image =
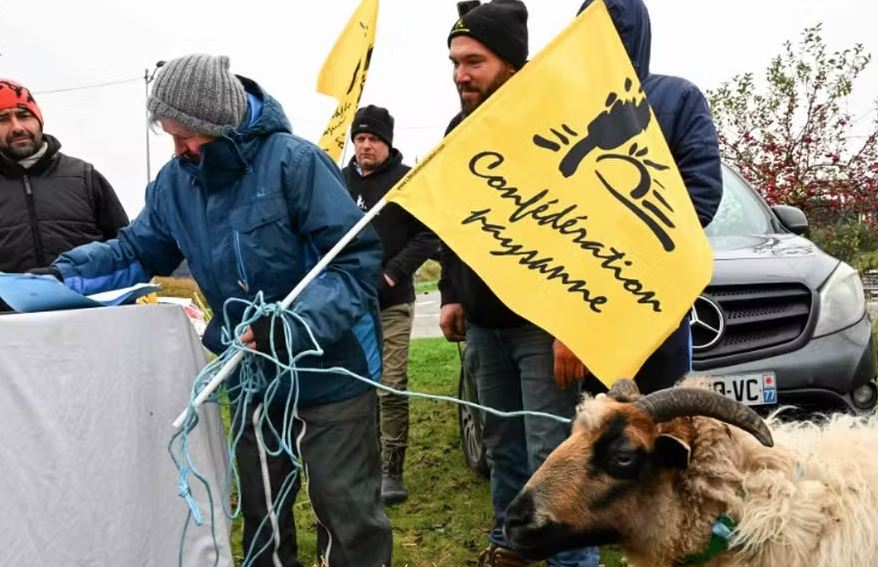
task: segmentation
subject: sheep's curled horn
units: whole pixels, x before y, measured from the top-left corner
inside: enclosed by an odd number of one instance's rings
[[[629,379],[620,379],[614,383],[606,395],[611,398],[624,403],[634,402],[642,397],[638,387],[634,381]]]
[[[770,431],[761,417],[748,407],[708,389],[680,387],[657,391],[637,399],[632,405],[643,411],[652,418],[655,423],[666,422],[678,417],[693,416],[701,416],[710,417],[738,427],[754,436],[762,444],[767,447],[773,447],[773,439]],[[625,388],[627,394],[629,389]]]

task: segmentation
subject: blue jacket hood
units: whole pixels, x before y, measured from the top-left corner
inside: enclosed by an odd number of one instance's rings
[[[264,139],[275,133],[292,133],[292,127],[279,102],[269,95],[255,82],[245,77],[237,76],[244,86],[248,96],[257,98],[262,102],[258,117],[250,116],[253,109],[251,104],[243,124],[236,129],[229,127],[224,130],[221,136],[201,148],[201,158],[198,164],[183,161],[186,170],[201,181],[203,186],[207,188],[223,186],[250,171]]]
[[[246,92],[262,101],[262,108],[255,120],[248,115],[247,123],[242,125],[238,129],[238,133],[244,143],[255,137],[264,137],[277,132],[292,133],[292,127],[279,102],[269,95],[255,82],[245,77],[237,76],[245,88]]]
[[[702,225],[706,226],[712,219],[718,207],[722,193],[722,182],[717,134],[704,96],[695,85],[683,78],[651,73],[649,65],[651,38],[651,26],[648,12],[643,0],[603,0],[625,47],[689,193]],[[580,8],[580,12],[592,4],[595,0],[586,0]]]
[[[651,29],[649,15],[646,6],[642,0],[604,0],[612,19],[641,82],[650,74],[649,66],[651,50]],[[577,13],[580,13],[595,1],[593,0],[585,0]]]

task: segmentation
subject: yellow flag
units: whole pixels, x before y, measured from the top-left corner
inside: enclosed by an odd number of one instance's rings
[[[318,144],[322,148],[337,162],[340,158],[345,142],[348,128],[353,119],[361,96],[373,49],[378,8],[378,0],[362,0],[343,30],[325,61],[318,78],[317,87],[318,92],[331,96],[340,102],[329,122]]]
[[[566,344],[602,382],[608,385],[623,377],[633,377],[648,357],[676,328],[712,275],[712,253],[671,154],[603,2],[593,4],[459,126],[387,195],[429,226],[478,273],[505,304]]]

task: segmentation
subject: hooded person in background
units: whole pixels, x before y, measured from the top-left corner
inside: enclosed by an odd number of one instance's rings
[[[553,336],[513,312],[493,293],[479,276],[444,244],[440,254],[442,267],[440,327],[448,341],[467,340],[464,364],[475,381],[480,404],[502,411],[531,410],[571,418],[579,399],[578,389],[553,378]],[[454,67],[453,79],[460,97],[461,112],[451,120],[446,134],[456,127],[525,65],[528,54],[527,8],[519,0],[494,0],[488,3],[462,2],[457,5],[460,16],[448,35],[449,56]],[[506,508],[551,451],[567,437],[570,427],[555,420],[537,417],[503,418],[486,413],[483,432],[491,479],[491,497],[495,523],[489,537],[489,546],[478,556],[479,567],[522,566],[531,564],[510,549],[502,529]],[[592,547],[561,553],[549,559],[550,566],[598,567],[599,551]]]
[[[108,240],[115,237],[119,229],[127,225],[129,220],[113,189],[107,181],[91,164],[60,152],[61,143],[55,138],[43,132],[43,116],[32,94],[26,87],[7,79],[0,79],[0,272],[24,272],[46,268],[61,253],[88,242]]]
[[[147,189],[145,209],[115,240],[82,246],[61,256],[51,267],[67,286],[83,294],[127,286],[171,273],[184,258],[215,314],[203,339],[214,353],[226,349],[220,340],[224,304],[231,298],[252,301],[260,291],[266,302],[280,302],[363,216],[348,196],[338,167],[318,147],[294,135],[280,104],[251,80],[230,73],[228,57],[189,55],[169,61],[157,74],[148,102],[149,113],[173,139],[175,154]],[[264,414],[274,431],[289,435],[309,477],[308,492],[318,523],[318,547],[323,563],[331,567],[391,565],[391,529],[380,499],[380,464],[376,420],[377,401],[373,386],[346,375],[303,370],[339,367],[377,382],[381,374],[381,332],[376,289],[381,257],[380,243],[374,230],[367,227],[343,249],[290,307],[305,321],[324,353],[304,356],[298,360],[297,413],[284,433],[287,394],[279,391],[272,399],[281,403],[262,403],[261,391],[236,420],[242,430],[236,449],[244,527],[243,546],[251,565],[262,567],[299,567],[293,510],[300,477],[282,502],[277,499],[285,480],[297,470],[291,458],[274,446]],[[252,324],[240,338],[245,345],[270,355],[273,341],[281,361],[313,347],[305,328],[291,320],[291,337],[266,315]],[[233,329],[240,322],[244,306],[233,301],[226,309]],[[237,375],[229,379],[230,392],[236,385]],[[289,389],[291,381],[285,379],[279,389]]]
[[[702,226],[706,227],[712,220],[720,204],[723,188],[718,138],[706,99],[696,86],[684,78],[650,73],[651,29],[648,11],[642,0],[605,0],[608,10],[637,74],[643,90],[663,133]],[[672,386],[691,370],[691,335],[688,314],[680,325],[648,359],[634,378],[642,394]],[[567,380],[581,380],[587,370],[587,360],[580,363],[568,349],[564,354],[563,373]],[[583,386],[593,392],[607,391],[605,387],[590,375]],[[594,0],[585,0],[577,14],[586,9]]]
[[[407,368],[415,305],[414,273],[438,248],[438,239],[428,228],[396,203],[388,203],[372,221],[383,245],[382,273],[378,285],[383,333],[383,384],[403,391],[407,389]],[[350,131],[356,154],[343,172],[352,198],[363,211],[369,211],[411,168],[402,163],[403,156],[393,145],[394,120],[386,108],[371,105],[358,109]],[[409,398],[382,390],[378,390],[382,452],[382,499],[389,504],[400,503],[408,497],[403,481],[403,470],[409,430]]]

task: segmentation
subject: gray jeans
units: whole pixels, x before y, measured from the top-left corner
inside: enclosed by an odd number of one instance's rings
[[[376,396],[373,389],[361,395],[341,402],[310,407],[299,408],[299,419],[293,422],[293,435],[308,478],[308,492],[318,523],[318,552],[329,567],[363,566],[368,567],[389,567],[391,563],[392,539],[390,524],[380,499],[380,461],[376,428]],[[264,550],[252,564],[256,567],[299,567],[292,505],[300,485],[298,477],[284,502],[276,502],[281,488],[295,468],[291,460],[284,455],[277,457],[265,456],[271,496],[275,503],[277,534],[272,534],[272,523],[267,520],[266,488],[263,482],[263,457],[259,453],[252,419],[255,408],[248,408],[247,423],[237,446],[236,456],[240,478],[242,512],[244,519],[244,554],[253,546],[253,555],[264,546]],[[280,430],[283,419],[283,408],[272,408],[269,415],[275,427]],[[270,449],[276,449],[276,440],[263,428],[262,437]]]

